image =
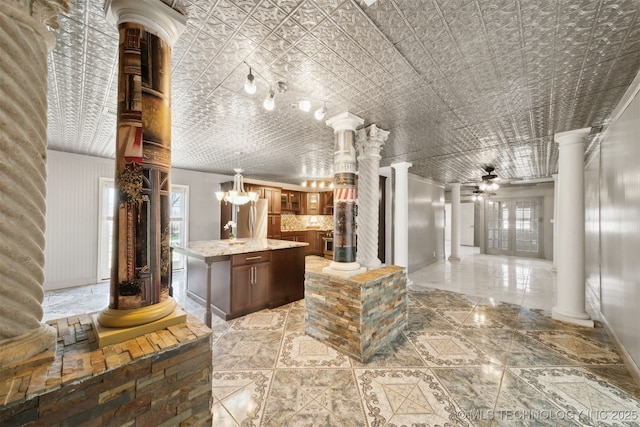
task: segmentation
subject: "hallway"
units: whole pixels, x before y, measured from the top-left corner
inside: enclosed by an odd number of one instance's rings
[[[555,276],[548,261],[481,255],[470,248],[463,248],[461,262],[442,261],[410,274],[408,329],[392,348],[365,364],[349,358],[304,334],[304,302],[300,301],[272,310],[266,310],[227,322],[215,318],[213,328],[213,426],[259,425],[264,426],[352,426],[437,424],[470,425],[640,425],[640,389],[626,369],[612,339],[598,321],[595,329],[582,328],[550,320],[550,310],[554,302]],[[46,293],[44,306],[47,319],[73,314],[74,307],[100,309],[83,302],[102,298],[102,307],[107,305],[108,283]],[[174,283],[176,300],[192,314],[201,318],[203,309],[185,298],[183,274],[176,273]],[[307,257],[307,270],[320,268],[328,262],[318,257]]]

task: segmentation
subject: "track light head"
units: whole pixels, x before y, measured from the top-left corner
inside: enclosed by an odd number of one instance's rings
[[[249,74],[247,75],[247,79],[244,85],[245,92],[252,95],[256,93],[257,87],[255,83],[255,78],[253,74],[252,73],[251,67],[249,67]]]
[[[271,88],[269,93],[263,102],[263,106],[266,110],[271,111],[274,109],[275,105],[275,99],[274,101],[275,96],[275,92]]]

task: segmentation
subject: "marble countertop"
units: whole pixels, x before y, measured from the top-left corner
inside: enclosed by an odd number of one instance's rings
[[[230,244],[229,240],[220,240],[198,241],[190,242],[184,247],[173,247],[178,252],[190,256],[205,258],[221,257],[238,254],[270,250],[284,249],[297,247],[308,246],[308,243],[269,239],[254,238],[252,239],[237,239],[235,244]]]

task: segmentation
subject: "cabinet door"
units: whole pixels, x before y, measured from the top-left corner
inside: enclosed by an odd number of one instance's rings
[[[251,286],[254,265],[246,265],[232,268],[231,287],[231,314],[242,311],[247,310],[252,307]]]
[[[252,296],[252,307],[266,306],[270,301],[270,274],[269,263],[253,264],[253,273]]]
[[[315,241],[316,231],[306,231],[306,240],[303,240],[310,244],[309,245],[305,247],[305,255],[313,255],[315,251]]]
[[[296,192],[291,192],[288,194],[289,204],[289,209],[292,211],[296,212],[300,212],[301,208],[300,197],[300,193]]]
[[[307,210],[306,208],[307,215],[318,215],[320,214],[319,203],[319,193],[307,193]]]
[[[267,237],[271,239],[281,239],[281,217],[278,213],[278,215],[269,214],[268,216],[267,233]]]

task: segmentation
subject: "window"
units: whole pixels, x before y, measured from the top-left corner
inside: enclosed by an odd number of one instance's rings
[[[113,218],[115,203],[115,186],[113,178],[99,178],[99,230],[98,271],[97,278],[98,282],[110,280],[113,242]],[[188,240],[188,199],[189,187],[182,185],[172,185],[170,203],[170,245],[184,245]],[[186,264],[184,255],[173,253],[173,271],[184,269]]]
[[[183,246],[187,243],[188,239],[187,225],[188,221],[188,193],[189,187],[182,185],[172,185],[171,188],[170,208],[171,212],[170,221],[170,246],[176,245]],[[184,269],[186,264],[186,256],[173,252],[173,271]]]

